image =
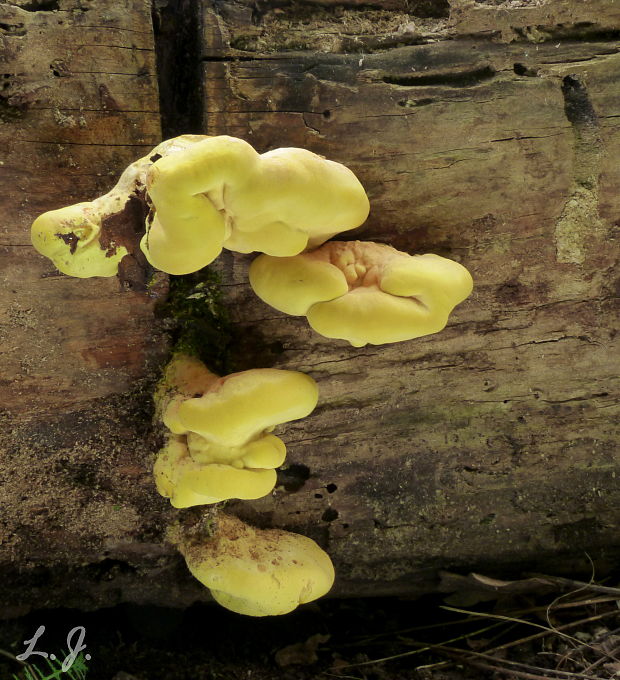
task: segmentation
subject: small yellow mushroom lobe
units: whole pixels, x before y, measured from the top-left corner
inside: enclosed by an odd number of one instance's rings
[[[243,445],[258,432],[262,432],[278,424],[305,417],[315,408],[318,398],[318,389],[315,382],[308,376],[300,372],[275,369],[253,369],[228,376],[217,383],[217,388],[207,391],[200,397],[185,400],[178,408],[179,423],[189,432],[195,432],[215,443],[233,446]]]
[[[251,527],[235,517],[220,514],[216,533],[209,539],[197,541],[187,540],[181,542],[180,549],[192,574],[209,588],[215,600],[225,607],[238,613],[251,616],[264,616],[285,614],[295,609],[298,605],[317,599],[329,591],[334,581],[334,569],[329,557],[314,541],[301,535],[276,529],[261,530]]]
[[[253,468],[241,465],[237,467],[232,465],[212,462],[203,463],[194,459],[183,437],[171,436],[166,445],[159,453],[153,469],[157,490],[163,496],[169,498],[172,505],[178,508],[217,503],[232,498],[248,500],[260,498],[270,493],[276,484],[276,473],[274,469]]]
[[[81,278],[114,276],[118,270],[119,261],[129,252],[122,246],[105,250],[100,246],[99,237],[101,229],[99,215],[93,211],[88,203],[82,203],[44,213],[36,218],[31,227],[31,241],[37,251],[51,260],[59,271],[68,275]]]

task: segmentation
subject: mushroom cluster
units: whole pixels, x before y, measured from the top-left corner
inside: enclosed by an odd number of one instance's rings
[[[276,256],[291,256],[322,243],[337,233],[357,227],[366,220],[369,210],[368,199],[360,182],[348,168],[304,149],[280,148],[260,155],[246,141],[228,136],[206,137],[182,153],[174,153],[160,159],[149,168],[146,177],[146,188],[153,207],[153,214],[140,246],[152,266],[171,274],[186,274],[199,270],[213,261],[224,248],[242,253],[257,251]]]
[[[194,272],[211,263],[224,248],[243,253],[258,251],[277,256],[291,256],[321,244],[336,234],[360,226],[368,216],[369,202],[362,185],[348,168],[303,149],[283,147],[260,155],[246,141],[228,136],[184,135],[164,142],[127,168],[114,188],[107,194],[94,200],[47,212],[37,218],[31,228],[32,243],[39,252],[52,260],[59,270],[71,276],[84,277],[116,275],[120,261],[129,253],[126,245],[104,238],[103,227],[106,218],[119,213],[131,199],[142,195],[150,207],[140,248],[151,265],[169,274],[179,275]]]
[[[275,469],[284,463],[286,448],[281,439],[270,433],[276,425],[305,417],[311,413],[318,401],[318,388],[312,378],[300,372],[275,369],[254,369],[221,377],[214,376],[198,359],[180,354],[169,363],[155,396],[158,416],[169,431],[167,443],[157,456],[154,468],[155,483],[160,494],[170,499],[172,505],[178,508],[215,503],[229,499],[255,499],[270,494],[276,483]]]
[[[461,264],[433,254],[409,255],[386,245],[368,242],[326,242],[337,234],[360,226],[369,214],[369,202],[361,183],[348,168],[303,149],[285,148],[258,154],[246,141],[226,136],[184,135],[164,142],[126,169],[116,186],[103,197],[45,213],[35,220],[30,231],[34,247],[64,273],[76,277],[114,276],[127,256],[173,275],[192,273],[211,263],[224,248],[242,253],[260,252],[250,267],[250,285],[262,300],[286,314],[306,316],[313,330],[326,337],[346,340],[354,346],[397,342],[439,332],[446,326],[450,312],[472,292],[472,277]],[[308,416],[318,403],[318,388],[310,377],[295,371],[255,369],[218,378],[196,358],[177,354],[169,364],[155,394],[158,417],[167,429],[167,440],[153,465],[157,490],[177,508],[216,503],[228,499],[257,499],[270,493],[276,482],[275,469],[285,461],[286,446],[272,431],[277,425]],[[208,536],[184,535],[177,541],[192,574],[207,586],[218,603],[233,611],[252,616],[283,614],[326,593],[335,580],[331,559],[312,539],[284,531],[255,529],[233,517],[219,515],[217,532]],[[135,229],[128,235],[107,228],[119,214],[137,203],[144,218],[144,234],[138,245]]]
[[[258,530],[231,516],[221,513],[217,519],[217,527],[211,536],[196,538],[185,533],[178,538],[179,547],[192,574],[209,589],[215,600],[224,607],[238,613],[251,616],[284,615],[302,604],[315,600],[328,592],[334,581],[334,568],[328,555],[313,540],[301,535],[277,529]]]
[[[122,212],[129,202],[138,200],[145,195],[145,183],[149,168],[158,160],[168,155],[184,151],[197,142],[205,138],[201,135],[183,135],[163,142],[146,155],[128,166],[121,175],[116,185],[106,194],[88,202],[83,202],[44,213],[35,219],[31,227],[31,240],[34,247],[39,253],[50,259],[59,271],[70,276],[81,278],[116,276],[121,260],[129,254],[130,243],[121,243],[117,236],[108,237],[104,230],[105,221]]]

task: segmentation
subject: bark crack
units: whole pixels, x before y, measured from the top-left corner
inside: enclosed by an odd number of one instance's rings
[[[162,134],[164,139],[186,134],[204,134],[203,125],[202,97],[203,85],[201,73],[201,47],[200,40],[202,24],[201,15],[202,3],[191,0],[167,0],[163,2],[153,2],[152,17],[160,102]]]

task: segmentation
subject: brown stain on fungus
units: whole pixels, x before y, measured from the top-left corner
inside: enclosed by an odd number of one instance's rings
[[[128,253],[119,264],[118,274],[121,284],[131,290],[142,292],[147,291],[147,280],[152,270],[140,248],[140,240],[145,230],[145,220],[148,213],[148,209],[143,192],[137,192],[130,196],[121,211],[107,216],[102,219],[101,225],[100,244],[102,249],[106,251],[106,256],[111,257],[115,255],[119,247],[125,247]]]
[[[70,246],[70,253],[73,254],[75,253],[80,239],[75,233],[71,232],[66,234],[58,233],[55,235],[59,238],[66,244]]]
[[[118,246],[124,246],[136,259],[140,258],[146,263],[146,259],[139,249],[140,240],[145,230],[145,221],[148,210],[143,193],[131,195],[121,211],[107,216],[102,219],[100,241],[102,249],[106,250],[109,257],[115,254]]]

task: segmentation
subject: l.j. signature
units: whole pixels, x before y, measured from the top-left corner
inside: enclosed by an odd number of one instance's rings
[[[70,670],[76,661],[81,659],[90,660],[92,655],[85,653],[82,658],[81,652],[87,648],[84,642],[86,631],[83,626],[78,626],[71,629],[67,635],[67,646],[68,652],[59,669],[44,679],[46,680],[59,677],[60,673],[64,673]],[[45,626],[41,625],[37,630],[32,638],[23,642],[27,647],[25,651],[14,658],[20,661],[25,661],[30,657],[35,655],[53,661],[57,659],[56,655],[45,652],[36,650],[35,647],[38,641],[45,632]],[[77,640],[73,639],[77,636]]]

